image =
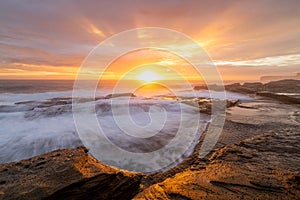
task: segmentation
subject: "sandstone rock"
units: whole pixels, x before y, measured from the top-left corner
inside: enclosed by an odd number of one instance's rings
[[[71,149],[59,150],[18,162],[0,165],[0,199],[131,199],[137,192],[142,175],[123,171],[102,164],[91,156],[87,154],[87,149],[80,147],[76,149]]]
[[[265,134],[243,141],[238,144],[228,146],[216,151],[210,158],[210,162],[205,169],[188,169],[183,172],[177,174],[173,177],[167,179],[160,183],[153,185],[137,195],[134,199],[203,199],[299,199],[300,195],[300,155],[299,151],[300,145],[300,130],[283,130],[281,131]]]
[[[214,152],[212,156],[207,159],[197,159],[200,143],[197,146],[193,156],[188,158],[174,168],[167,171],[148,176],[122,171],[102,164],[87,154],[85,148],[60,150],[18,162],[0,166],[0,199],[130,199],[139,191],[145,189],[137,195],[134,199],[299,199],[300,192],[300,162],[299,147],[300,135],[299,126],[292,130],[273,131],[232,145],[226,146]],[[294,104],[283,105],[278,102],[271,107],[269,103],[265,104],[260,101],[255,104],[245,103],[230,109],[238,109],[243,114],[248,112],[250,117],[256,121],[264,121],[253,125],[247,116],[241,117],[234,112],[230,112],[227,122],[224,126],[225,133],[224,137],[229,138],[228,134],[234,131],[238,136],[235,141],[239,141],[252,135],[260,133],[266,128],[283,127],[283,119],[290,117],[294,126],[299,118],[298,106]],[[201,107],[200,112],[211,113],[211,99],[195,98],[197,99],[179,99],[184,103]],[[275,112],[279,104],[282,106],[286,115],[281,115]],[[227,100],[226,107],[237,105],[238,100]],[[265,117],[268,121],[258,118],[265,113],[271,114]],[[277,125],[268,127],[270,121]],[[282,123],[276,122],[277,118]],[[286,126],[292,126],[289,122]]]

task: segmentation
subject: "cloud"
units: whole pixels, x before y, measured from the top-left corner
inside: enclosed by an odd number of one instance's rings
[[[245,62],[237,65],[243,68],[248,61],[273,57],[300,55],[300,28],[299,24],[300,14],[300,0],[268,0],[255,2],[230,0],[226,1],[192,1],[172,0],[158,1],[123,0],[118,1],[114,0],[108,1],[89,0],[85,1],[75,0],[51,1],[25,0],[21,1],[15,0],[2,0],[0,4],[0,62],[8,64],[21,63],[37,65],[60,66],[69,66],[78,67],[92,48],[100,42],[118,32],[138,27],[147,27],[151,26],[168,28],[183,32],[202,44],[214,60],[225,62]],[[290,65],[295,61],[286,59],[284,65]],[[277,64],[275,60],[271,65],[280,65],[280,59]],[[255,66],[260,67],[260,62]]]
[[[291,55],[275,56],[249,60],[233,61],[216,61],[215,64],[218,65],[223,66],[221,65],[242,66],[250,66],[254,67],[261,66],[282,66],[280,67],[295,65],[300,65],[300,54],[293,54]]]

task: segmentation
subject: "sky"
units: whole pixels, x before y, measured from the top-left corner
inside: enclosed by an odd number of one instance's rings
[[[300,71],[300,0],[266,0],[242,1],[218,0],[214,1],[164,0],[139,1],[131,0],[110,1],[98,0],[63,0],[59,1],[47,0],[1,0],[0,5],[0,79],[74,79],[79,68],[86,57],[94,47],[108,38],[123,31],[135,28],[152,27],[161,27],[178,31],[189,36],[202,46],[216,65],[224,80],[259,80],[260,76],[271,75],[282,75],[291,76]],[[118,67],[112,67],[115,71],[127,69],[128,63],[119,63]],[[110,78],[116,78],[115,74]]]

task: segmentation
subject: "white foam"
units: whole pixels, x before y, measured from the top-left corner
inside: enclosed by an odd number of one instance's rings
[[[74,125],[73,120],[71,115],[66,115],[54,117],[46,118],[41,118],[33,120],[25,119],[23,112],[16,112],[12,113],[0,113],[0,163],[10,162],[19,160],[31,157],[37,155],[52,151],[52,150],[66,148],[75,147],[81,144],[81,143],[76,134]]]
[[[70,90],[63,92],[52,92],[28,94],[22,94],[2,93],[0,97],[0,105],[3,106],[11,105],[11,107],[7,107],[10,111],[5,110],[0,111],[0,163],[12,162],[48,152],[56,149],[71,148],[82,145],[82,144],[77,134],[70,105],[57,105],[43,108],[25,109],[17,109],[19,105],[14,105],[15,102],[34,101],[30,106],[41,103],[37,101],[60,97],[69,97],[73,94]],[[153,108],[149,112],[149,106],[155,104],[162,105],[169,113],[166,125],[162,131],[168,134],[166,138],[158,138],[163,142],[174,134],[178,125],[178,119],[180,112],[178,105],[179,103],[174,100],[165,100],[157,98],[153,99],[145,99],[141,97],[137,97],[133,99],[130,109],[130,113],[133,121],[139,126],[143,127],[151,122],[150,112],[153,118],[159,118],[160,108]],[[109,103],[110,99],[101,99],[96,101],[97,113],[100,124],[112,140],[125,148],[127,147],[134,151],[134,146],[127,146],[136,142],[134,141],[128,142],[129,137],[120,138],[120,129],[116,124],[112,115],[111,108],[104,103]],[[142,132],[136,131],[132,134],[140,135],[141,138],[148,137],[161,128],[160,126],[152,126]],[[187,116],[191,118],[200,113],[192,109],[187,105],[183,105],[183,109]],[[96,137],[95,129],[87,120],[86,131],[91,135]],[[227,92],[227,98],[249,98],[247,96]],[[209,121],[208,117],[203,115],[202,125],[199,132],[201,134],[205,127],[205,124]],[[197,91],[197,95],[203,97],[209,97],[208,91]],[[101,96],[105,96],[108,91],[102,91],[95,94]],[[183,123],[184,128],[190,128],[189,120]],[[124,106],[124,102],[122,98],[118,98],[120,107]],[[142,145],[151,148],[154,144],[150,142]],[[104,149],[107,153],[106,159],[110,158],[109,149]],[[181,94],[185,96],[191,96],[191,94],[182,92]],[[124,124],[125,129],[132,129]],[[187,154],[191,154],[191,148]],[[82,107],[86,104],[82,102]],[[84,91],[81,96],[84,96]]]

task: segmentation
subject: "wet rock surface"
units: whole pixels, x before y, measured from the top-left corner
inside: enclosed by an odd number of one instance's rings
[[[278,94],[270,92],[257,92],[256,94],[260,96],[262,96],[276,99],[280,101],[287,102],[291,103],[300,104],[300,94],[295,95],[291,95],[287,93],[281,94],[280,93]]]
[[[229,99],[223,100],[215,99],[201,98],[185,99],[184,98],[178,101],[195,107],[199,108],[199,112],[202,113],[210,115],[212,114],[213,110],[217,112],[223,112],[228,108],[238,105],[239,101],[238,99]]]
[[[298,151],[300,143],[300,123],[297,121],[300,109],[299,105],[291,104],[284,104],[273,100],[259,98],[254,101],[248,102],[242,102],[235,106],[227,109],[226,120],[222,132],[215,149],[212,154],[203,159],[199,159],[199,150],[205,134],[201,137],[199,144],[196,147],[193,155],[185,160],[176,167],[166,172],[152,175],[150,181],[141,183],[147,185],[151,180],[154,184],[136,196],[135,199],[299,199],[299,191],[300,155]]]
[[[294,130],[285,129],[274,132],[269,132],[243,141],[237,144],[227,146],[218,150],[210,157],[206,166],[196,167],[200,164],[195,164],[172,177],[151,186],[137,195],[134,199],[299,199],[300,195],[300,155],[299,151],[300,145],[300,130]]]
[[[140,174],[126,172],[102,164],[91,156],[87,154],[87,149],[83,147],[72,149],[59,150],[18,162],[0,165],[0,199],[90,199],[131,199],[137,193],[141,178]]]

